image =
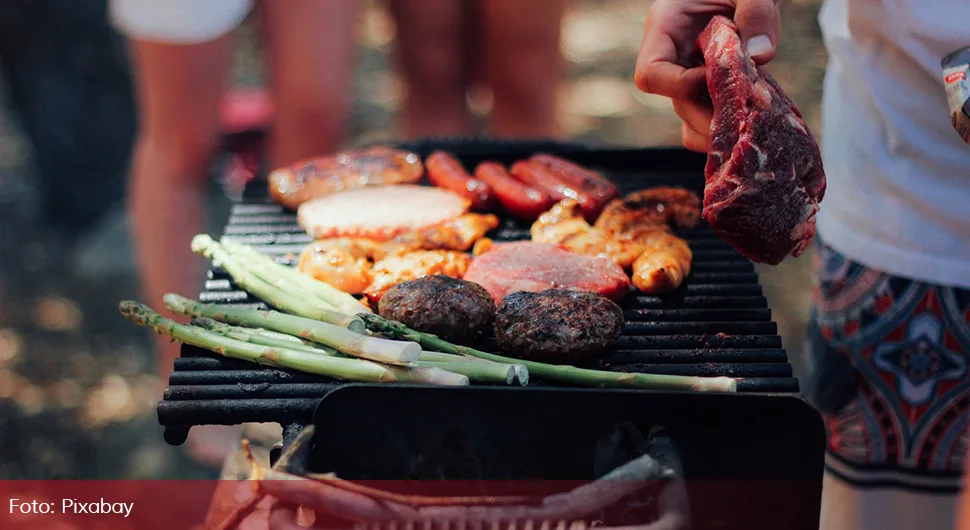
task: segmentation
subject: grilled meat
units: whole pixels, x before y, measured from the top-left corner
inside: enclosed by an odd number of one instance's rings
[[[613,261],[623,268],[627,270],[643,251],[643,245],[632,239],[612,237],[608,232],[594,228],[583,219],[578,202],[568,199],[556,203],[549,211],[542,214],[530,229],[532,242],[556,244],[578,254],[604,257]]]
[[[295,209],[305,202],[338,192],[370,186],[394,184],[413,184],[419,182],[425,170],[417,154],[383,147],[375,147],[362,151],[346,152],[331,156],[313,158],[271,172],[268,178],[270,192],[274,199],[287,208]]]
[[[495,335],[502,350],[511,356],[540,362],[582,364],[598,360],[619,337],[624,326],[624,315],[620,307],[604,296],[594,293],[555,289],[538,292],[517,292],[506,296],[497,309],[494,327]]]
[[[434,334],[450,342],[467,344],[491,335],[496,308],[493,300],[485,289],[474,283],[441,275],[432,275],[398,284],[389,289],[379,301],[379,314],[387,319],[399,321],[413,329]]]
[[[405,233],[397,236],[387,242],[378,245],[372,257],[377,260],[388,256],[397,255],[416,250],[447,250],[466,251],[472,248],[473,244],[489,232],[497,227],[499,223],[498,217],[492,214],[484,214],[468,213],[422,231]]]
[[[372,283],[364,290],[364,294],[370,303],[371,307],[376,307],[383,295],[392,287],[400,283],[426,276],[439,274],[461,279],[468,269],[473,257],[468,254],[461,252],[435,250],[427,251],[423,250],[386,258],[375,263],[372,269]]]
[[[302,204],[298,210],[298,222],[313,238],[346,237],[360,237],[384,241],[403,233],[424,230],[464,214],[470,206],[470,201],[451,192],[437,188],[413,185],[398,185],[362,188],[329,195]]]
[[[488,232],[498,226],[498,218],[491,214],[466,214],[425,230],[405,233],[389,241],[377,241],[372,239],[344,237],[317,240],[306,247],[300,256],[298,267],[300,271],[351,294],[361,294],[374,281],[373,262],[395,257],[402,257],[420,250],[440,250],[467,251]]]
[[[452,191],[470,200],[474,209],[478,211],[489,211],[494,203],[494,197],[489,185],[471,175],[458,159],[443,151],[436,151],[427,157],[425,163],[429,180],[436,186]]]
[[[625,269],[632,270],[633,285],[646,294],[659,294],[677,289],[690,271],[692,253],[685,241],[671,232],[668,222],[672,221],[682,226],[695,226],[699,215],[699,199],[689,191],[676,188],[658,188],[634,193],[612,202],[592,227],[582,217],[578,202],[569,199],[563,200],[541,216],[531,227],[532,241],[560,245],[579,254],[606,257]]]
[[[493,247],[476,258],[463,278],[482,285],[498,304],[509,294],[520,291],[538,292],[548,289],[568,289],[597,292],[617,301],[629,293],[630,281],[622,269],[609,259],[575,254],[558,246],[529,242],[495,243]]]
[[[668,225],[673,224],[680,228],[695,228],[699,221],[701,210],[701,199],[694,193],[686,189],[674,187],[657,187],[635,192],[610,202],[597,219],[594,226],[599,229],[605,230],[613,234],[627,234],[643,226]]]
[[[373,241],[347,238],[314,241],[299,255],[298,270],[345,292],[352,294],[361,294],[372,282],[370,259],[376,245]]]

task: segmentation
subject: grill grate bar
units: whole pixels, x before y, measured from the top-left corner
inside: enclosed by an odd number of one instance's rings
[[[696,363],[700,361],[718,363],[778,362],[787,363],[787,355],[785,349],[757,348],[726,348],[702,351],[697,349],[643,350],[615,350],[610,354],[609,359],[610,364],[615,365],[638,363]]]
[[[614,345],[615,349],[675,349],[698,348],[781,348],[781,337],[769,335],[728,335],[724,334],[706,335],[685,335],[632,336],[622,335]]]
[[[713,334],[722,333],[726,334],[763,335],[773,335],[777,333],[777,325],[773,322],[741,322],[690,321],[663,321],[659,322],[647,321],[628,321],[624,327],[624,334],[644,336],[649,335],[692,334]]]
[[[699,309],[635,309],[625,311],[625,318],[629,321],[650,321],[654,322],[665,321],[708,322],[727,322],[734,321],[765,322],[771,320],[771,312],[768,308],[744,309],[713,309],[701,308]]]

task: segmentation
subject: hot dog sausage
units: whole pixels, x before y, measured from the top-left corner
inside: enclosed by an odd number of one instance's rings
[[[542,213],[551,207],[555,203],[552,199],[540,191],[512,178],[501,164],[494,162],[483,162],[476,167],[475,174],[476,178],[489,185],[497,199],[507,212],[525,221],[534,221]]]
[[[478,211],[489,211],[494,203],[493,193],[489,185],[474,177],[468,173],[459,160],[444,151],[436,151],[427,157],[425,165],[429,180],[436,186],[459,194],[472,201],[472,208]]]
[[[601,175],[567,160],[548,154],[536,154],[531,159],[546,168],[561,180],[573,186],[578,186],[582,192],[586,193],[593,197],[603,207],[620,194],[616,185]]]
[[[599,214],[603,207],[592,197],[577,186],[571,185],[556,176],[542,165],[535,161],[528,160],[516,162],[509,172],[518,180],[543,192],[557,202],[567,198],[577,201],[587,221],[593,222]]]

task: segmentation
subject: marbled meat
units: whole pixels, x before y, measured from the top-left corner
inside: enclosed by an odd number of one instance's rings
[[[537,292],[549,289],[562,289],[595,292],[614,300],[620,300],[630,292],[630,281],[622,268],[608,258],[575,254],[557,245],[527,242],[508,243],[496,243],[486,252],[475,258],[463,278],[483,286],[499,305],[507,295],[516,292]]]

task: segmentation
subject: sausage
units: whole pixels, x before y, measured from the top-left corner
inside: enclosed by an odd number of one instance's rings
[[[557,202],[569,198],[578,202],[585,218],[590,222],[594,222],[604,205],[599,204],[596,200],[577,186],[571,185],[559,178],[539,163],[531,160],[515,162],[510,171],[513,177],[543,192]]]
[[[605,205],[619,196],[619,190],[615,184],[596,172],[589,170],[570,161],[548,154],[535,154],[530,160],[539,163],[561,180],[573,186],[577,186],[581,191],[590,195],[601,205]]]
[[[501,164],[494,162],[483,162],[476,167],[475,177],[490,186],[496,198],[507,212],[525,221],[533,221],[556,202],[540,191],[511,177]]]
[[[489,185],[474,177],[468,173],[459,160],[444,151],[436,151],[427,157],[425,165],[429,180],[436,186],[456,193],[463,196],[472,201],[472,208],[478,211],[489,211],[494,203],[493,193]]]
[[[424,168],[419,156],[413,153],[379,146],[359,151],[349,151],[327,156],[312,158],[274,170],[268,176],[268,187],[273,198],[286,208],[296,210],[302,203],[338,192],[370,186],[397,184],[416,184],[424,174]]]

